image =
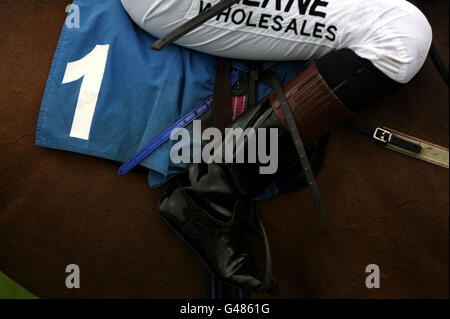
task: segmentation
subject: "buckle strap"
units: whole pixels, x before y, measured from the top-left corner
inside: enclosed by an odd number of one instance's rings
[[[420,143],[403,137],[399,134],[394,133],[392,130],[384,127],[380,127],[372,128],[361,123],[355,120],[347,121],[348,126],[368,136],[372,137],[375,142],[385,147],[389,146],[393,146],[407,152],[410,152],[414,154],[420,154],[422,150],[422,147]]]
[[[389,131],[380,127],[376,128],[373,134],[373,137],[376,141],[380,142],[385,145],[389,143],[392,137],[392,133]]]
[[[403,138],[399,135],[395,134],[389,130],[381,127],[377,127],[374,132],[373,137],[377,142],[381,142],[385,146],[389,144],[397,147],[405,151],[411,152],[415,154],[419,154],[422,150],[422,146],[419,143],[407,140],[408,139]]]
[[[449,152],[447,148],[423,140],[386,127],[378,127],[374,128],[366,125],[357,120],[353,119],[346,123],[348,127],[365,135],[371,138],[379,145],[383,147],[412,157],[432,164],[446,168],[449,168]]]

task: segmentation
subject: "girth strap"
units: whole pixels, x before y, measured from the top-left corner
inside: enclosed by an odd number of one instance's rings
[[[403,154],[432,164],[446,168],[449,168],[449,150],[443,147],[406,134],[386,127],[371,127],[364,124],[354,119],[346,122],[346,125],[352,129],[366,135],[379,145],[383,147]]]

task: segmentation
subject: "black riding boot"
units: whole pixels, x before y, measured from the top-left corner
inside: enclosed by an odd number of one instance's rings
[[[252,199],[259,194],[275,179],[274,175],[263,175],[259,173],[260,163],[226,164],[211,164],[201,163],[189,165],[185,172],[175,179],[159,203],[159,213],[162,218],[199,256],[210,271],[223,283],[243,289],[259,292],[277,293],[278,285],[270,278],[270,254],[266,234],[255,209],[255,204]],[[322,107],[320,120],[327,121],[320,127],[330,126],[336,122],[334,115],[344,112],[340,119],[351,114],[326,86],[320,86],[322,81],[320,77],[312,83],[310,78],[319,75],[313,63],[304,71],[287,86],[286,94],[291,103],[293,98],[300,99],[309,98],[310,94],[321,94],[326,103],[317,104],[317,107]],[[279,144],[290,149],[279,148],[280,153],[293,151],[294,147],[288,142],[290,138],[278,116],[278,102],[274,96],[267,96],[231,124],[230,128],[253,128],[259,133],[257,128],[278,128]],[[265,269],[263,270],[252,254],[249,244],[249,232],[256,232],[261,238],[264,244],[265,258]],[[308,130],[316,127],[313,122],[302,135],[308,137],[308,141],[314,138],[315,131],[310,134]],[[297,108],[295,112],[303,112],[303,108]],[[304,104],[308,108],[312,102]],[[244,143],[244,150],[248,147]]]
[[[257,216],[252,199],[259,194],[275,179],[274,175],[265,175],[258,173],[261,165],[257,163],[209,164],[190,164],[185,172],[177,177],[159,203],[159,212],[161,216],[177,234],[181,236],[196,252],[212,273],[225,284],[252,291],[276,293],[277,285],[270,277],[270,255],[264,230]],[[253,128],[260,134],[257,128],[278,128],[279,153],[295,150],[292,144],[286,143],[291,140],[277,114],[277,100],[272,96],[268,96],[232,123],[230,128]],[[311,83],[310,78],[318,75],[314,63],[308,68],[289,84],[286,94],[288,99],[308,97],[311,92],[322,95],[329,104],[319,103],[318,107],[325,106],[321,119],[328,122],[320,127],[334,123],[334,118],[325,116],[331,111],[334,116],[342,110],[346,112],[344,116],[350,114],[327,87],[320,86],[321,78]],[[263,240],[266,255],[265,270],[257,263],[251,252],[248,234],[250,230],[256,231]],[[244,141],[243,150],[248,149]],[[303,130],[303,135],[309,132]],[[302,112],[301,108],[296,112]],[[240,148],[236,146],[235,151]]]
[[[271,181],[273,177],[269,175],[259,175],[257,164],[209,164],[201,163],[189,165],[185,172],[174,180],[158,205],[160,215],[167,224],[194,249],[206,266],[219,280],[228,285],[257,292],[278,293],[278,285],[270,278],[270,253],[264,228],[257,214],[256,205],[252,198],[260,193]],[[238,128],[273,126],[269,121],[275,121],[279,124],[270,106],[269,100],[265,99],[232,123],[232,127]],[[253,256],[249,242],[250,233],[254,233],[259,236],[263,243],[265,258],[265,268],[261,267]]]
[[[212,273],[225,284],[253,291],[274,293],[278,290],[275,282],[270,279],[270,255],[264,229],[256,214],[252,198],[260,193],[276,176],[258,174],[259,164],[202,164],[191,164],[184,173],[177,177],[159,203],[159,214],[196,252]],[[354,114],[343,103],[350,105],[353,110],[370,98],[389,90],[392,83],[366,60],[361,59],[349,50],[340,50],[313,62],[295,78],[283,87],[287,99],[305,146],[311,147],[317,139]],[[289,165],[289,159],[293,157],[282,154],[295,154],[295,149],[284,128],[285,120],[277,95],[271,94],[232,123],[231,127],[279,128],[279,146],[280,160],[285,157],[285,164]],[[248,235],[249,231],[256,231],[263,239],[266,255],[266,266],[264,272],[252,255],[249,244]],[[330,71],[343,67],[341,76]],[[355,92],[350,89],[361,85],[361,90]],[[301,171],[300,165],[295,164],[296,172]]]

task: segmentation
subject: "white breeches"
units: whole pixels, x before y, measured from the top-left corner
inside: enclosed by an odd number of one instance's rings
[[[432,30],[425,16],[415,6],[404,0],[243,0],[177,41],[179,45],[209,54],[231,58],[255,60],[306,60],[320,57],[332,51],[347,48],[353,50],[358,56],[370,60],[378,69],[391,78],[401,83],[405,83],[412,79],[424,63],[432,41]],[[215,3],[219,0],[121,0],[130,17],[141,27],[155,37],[160,37],[197,15],[207,5]]]

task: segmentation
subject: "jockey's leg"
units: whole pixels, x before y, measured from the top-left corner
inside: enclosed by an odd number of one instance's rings
[[[430,47],[432,34],[430,25],[420,10],[406,0],[358,0],[320,1],[257,0],[253,1],[243,1],[178,40],[177,44],[209,54],[232,58],[258,60],[306,60],[319,58],[332,51],[343,49],[351,49],[359,56],[370,61],[381,71],[393,80],[402,83],[408,82],[422,67]],[[209,4],[217,2],[212,0],[121,0],[130,16],[139,26],[156,37],[160,37],[184,23],[197,14]],[[298,6],[303,3],[303,7]]]
[[[382,73],[369,61],[358,56],[352,51],[348,49],[342,49],[330,53],[312,62],[296,77],[284,86],[284,90],[295,119],[299,132],[306,147],[312,146],[316,140],[348,118],[361,107],[401,85]],[[284,116],[276,94],[272,93],[271,98],[272,106],[276,114],[286,127]]]
[[[247,213],[252,211],[252,199],[267,187],[273,180],[273,176],[260,174],[260,163],[230,164],[211,164],[201,163],[189,165],[188,169],[174,180],[158,205],[160,215],[197,253],[213,274],[223,282],[230,285],[249,290],[276,292],[276,285],[272,280],[269,286],[265,285],[263,274],[249,247],[245,217]],[[340,50],[331,53],[310,64],[306,69],[284,87],[288,99],[296,119],[298,128],[306,146],[311,146],[315,140],[351,115],[360,105],[382,93],[394,87],[398,84],[383,74],[368,61],[358,57],[350,50]],[[286,152],[286,147],[294,147],[282,141],[290,138],[283,126],[283,116],[279,109],[279,104],[274,94],[265,98],[231,124],[231,128],[279,128],[279,154]],[[347,71],[336,74],[328,67],[337,63]],[[350,88],[357,84],[361,90],[358,94],[351,94]]]
[[[300,134],[306,146],[310,146],[318,138],[347,118],[368,102],[412,78],[422,66],[431,42],[431,29],[420,11],[405,1],[376,0],[372,1],[344,0],[329,2],[327,7],[309,9],[313,24],[323,20],[316,15],[327,11],[327,21],[323,21],[329,31],[336,29],[334,42],[332,36],[298,41],[301,37],[288,38],[274,36],[280,31],[254,32],[227,29],[217,21],[203,26],[180,40],[179,44],[208,53],[230,57],[274,60],[313,59],[309,66],[284,87],[285,92],[295,117]],[[225,283],[247,289],[259,291],[263,288],[263,276],[248,247],[243,225],[247,202],[268,184],[270,179],[259,174],[254,166],[215,164],[192,164],[171,186],[161,200],[159,207],[160,214],[178,234],[182,236],[198,254],[214,274]],[[152,0],[122,0],[130,15],[137,23],[155,36],[161,36],[184,22],[189,15],[192,5],[202,1]],[[232,124],[243,128],[250,127],[282,127],[284,120],[276,95],[271,95],[259,103],[252,112],[248,112]],[[277,14],[276,0],[267,2],[273,5],[271,15]],[[255,17],[266,11],[253,8]],[[287,19],[293,18],[290,10]]]
[[[419,71],[425,60],[431,44],[432,36],[431,28],[426,18],[415,6],[404,0],[354,0],[298,2],[294,1],[266,0],[262,1],[243,1],[186,35],[177,42],[181,45],[210,54],[246,59],[283,60],[298,60],[317,59],[310,67],[287,85],[288,90],[293,89],[295,94],[288,93],[301,135],[308,145],[350,115],[349,110],[362,105],[393,87],[395,82],[406,83]],[[122,0],[123,5],[137,24],[155,36],[161,36],[179,26],[214,1],[206,0],[179,1],[175,0]],[[272,104],[278,116],[283,119],[276,96],[272,96]]]

